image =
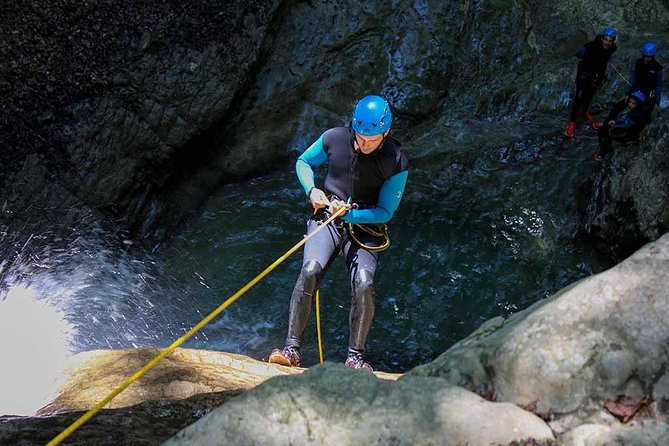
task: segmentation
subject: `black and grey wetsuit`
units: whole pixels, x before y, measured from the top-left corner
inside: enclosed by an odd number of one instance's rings
[[[408,175],[408,160],[401,150],[399,142],[391,137],[385,138],[381,146],[369,154],[358,153],[354,148],[353,132],[348,128],[341,127],[328,130],[300,156],[296,164],[296,172],[307,197],[315,185],[314,170],[327,163],[327,172],[323,188],[325,193],[358,205],[357,209],[351,209],[345,216],[317,234],[305,244],[302,268],[291,298],[287,346],[299,348],[310,316],[316,291],[325,271],[339,254],[344,257],[349,275],[352,298],[349,320],[350,330],[349,353],[364,353],[366,340],[374,314],[374,278],[378,261],[378,252],[369,251],[351,239],[343,222],[358,224],[386,223],[392,217],[400,202]],[[307,221],[307,234],[311,233],[321,222],[321,213],[317,213]],[[368,240],[360,240],[366,244]]]
[[[588,111],[595,92],[604,80],[608,63],[612,55],[617,49],[616,43],[612,43],[608,48],[604,48],[601,41],[601,36],[597,36],[595,39],[587,43],[580,48],[575,55],[579,58],[576,80],[576,90],[571,110],[570,121],[576,121],[579,114]]]

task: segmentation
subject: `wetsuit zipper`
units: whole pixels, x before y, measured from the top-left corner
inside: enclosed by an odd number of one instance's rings
[[[349,197],[342,197],[342,199],[347,200],[349,199],[353,200],[354,194],[354,174],[357,163],[358,157],[358,152],[353,147],[353,152],[350,166],[349,175],[349,185],[348,189],[349,193]]]

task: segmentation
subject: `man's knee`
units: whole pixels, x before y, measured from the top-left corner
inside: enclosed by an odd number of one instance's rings
[[[303,265],[302,270],[302,278],[305,283],[317,283],[321,278],[323,273],[323,269],[319,262],[315,260],[310,260]]]
[[[356,273],[354,282],[356,290],[361,291],[367,290],[369,289],[373,290],[374,286],[374,273],[371,271],[363,269]]]

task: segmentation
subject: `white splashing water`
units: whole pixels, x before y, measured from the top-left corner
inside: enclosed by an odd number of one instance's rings
[[[9,291],[4,300],[0,300],[0,350],[2,357],[0,369],[0,415],[32,415],[40,408],[47,404],[54,396],[70,353],[72,328],[59,311],[39,296],[35,290],[24,286],[14,286]]]

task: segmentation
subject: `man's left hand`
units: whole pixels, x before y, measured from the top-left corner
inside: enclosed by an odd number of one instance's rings
[[[339,211],[342,207],[346,209],[344,212],[339,215],[339,217],[343,217],[348,212],[348,208],[350,208],[349,204],[342,200],[336,200],[332,200],[330,203],[329,211],[332,215],[333,214]]]

